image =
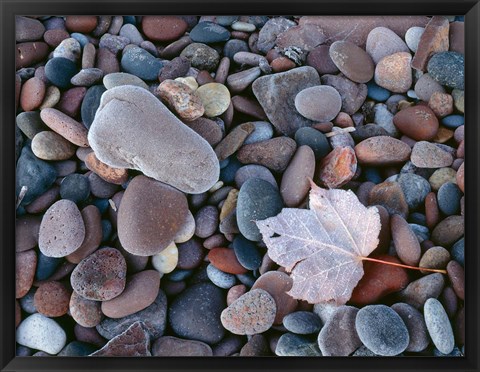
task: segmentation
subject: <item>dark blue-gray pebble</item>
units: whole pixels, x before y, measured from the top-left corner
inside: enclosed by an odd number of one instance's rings
[[[465,265],[465,249],[464,238],[462,238],[456,242],[452,247],[451,250],[451,254],[452,258],[463,266]]]
[[[166,278],[171,281],[176,282],[182,281],[188,278],[193,274],[193,270],[183,269],[176,269],[170,273],[166,275]]]
[[[48,279],[56,270],[63,260],[62,258],[57,258],[45,256],[42,252],[38,252],[35,279],[40,281]]]
[[[279,339],[274,353],[278,356],[300,356],[304,357],[313,356],[322,356],[320,350],[316,341],[304,336],[297,335],[292,333],[284,333]]]
[[[89,40],[84,34],[80,33],[73,33],[69,36],[72,38],[73,38],[79,42],[82,48],[89,43]]]
[[[211,264],[209,264],[206,269],[207,275],[211,282],[217,286],[224,289],[228,289],[232,287],[236,284],[236,279],[235,275],[228,273],[222,271],[217,268]]]
[[[416,235],[419,240],[420,241],[429,240],[430,238],[430,231],[428,228],[428,227],[422,225],[411,223],[409,223],[409,225],[412,230]]]
[[[45,75],[48,80],[54,85],[60,88],[66,88],[71,85],[70,81],[73,76],[77,74],[79,70],[74,62],[66,58],[60,57],[56,57],[48,61],[45,66]]]
[[[248,21],[248,23],[254,24],[257,28],[260,28],[264,26],[265,24],[269,19],[267,16],[249,16]]]
[[[464,90],[464,56],[458,52],[446,51],[448,52],[435,53],[430,59],[427,66],[427,71],[432,77],[434,79],[442,85],[457,89]]]
[[[110,206],[108,199],[104,198],[94,198],[91,203],[92,204],[96,206],[99,210],[101,214],[105,213]]]
[[[372,123],[358,126],[354,132],[350,132],[352,137],[357,143],[369,138],[377,136],[389,136],[388,132],[381,126],[377,124]]]
[[[241,51],[248,52],[250,51],[248,45],[248,43],[242,40],[236,39],[232,39],[228,41],[227,41],[224,46],[223,51],[224,56],[229,57],[227,58],[233,59],[233,57],[236,53]]]
[[[449,115],[445,117],[441,120],[442,124],[448,128],[452,129],[456,129],[460,126],[464,125],[464,116],[462,115],[455,114],[453,115]]]
[[[233,243],[233,248],[236,256],[240,264],[245,268],[249,270],[254,270],[258,269],[261,265],[262,261],[262,256],[257,248],[256,244],[246,239],[240,234],[234,238]]]
[[[20,155],[24,139],[21,131],[17,125],[15,125],[15,161],[17,161]]]
[[[20,305],[22,310],[28,313],[29,314],[33,314],[37,312],[37,310],[34,303],[34,297],[36,290],[34,286],[25,296],[20,299],[19,300]]]
[[[123,16],[123,23],[125,24],[129,24],[136,25],[137,23],[135,16]]]
[[[379,170],[375,168],[363,168],[363,173],[366,181],[373,182],[371,183],[378,184],[383,182],[383,178]]]
[[[16,172],[16,194],[17,198],[23,185],[26,186],[28,189],[22,201],[21,205],[26,206],[39,196],[46,192],[53,184],[57,177],[57,172],[51,164],[45,161],[38,159],[33,153],[28,145],[23,148],[17,163]]]
[[[314,153],[317,160],[327,155],[331,150],[331,148],[326,136],[321,132],[313,128],[308,127],[304,127],[297,130],[295,134],[295,140],[297,144],[297,147],[304,145],[311,147]]]
[[[414,210],[423,205],[426,197],[431,190],[430,183],[424,178],[418,175],[411,173],[403,173],[396,179],[402,189],[405,196],[406,201],[410,210]]]
[[[94,346],[94,345],[83,342],[77,341],[73,341],[65,346],[60,352],[57,356],[70,357],[82,357],[87,356],[92,353],[98,350],[98,347]]]
[[[252,287],[258,277],[259,276],[255,277],[252,272],[247,272],[249,273],[241,274],[237,274],[235,275],[239,281],[243,284],[248,287]]]
[[[78,173],[74,173],[67,176],[63,179],[60,185],[60,195],[62,199],[67,199],[72,201],[78,203],[82,202],[86,200],[90,194],[90,184],[87,177]]]
[[[107,242],[109,239],[112,233],[112,225],[110,221],[108,220],[103,219],[102,221],[101,219],[102,227],[102,242]]]
[[[426,216],[423,214],[418,212],[414,212],[409,215],[408,220],[409,223],[416,224],[424,226],[426,226]]]
[[[433,353],[434,356],[437,357],[463,357],[464,355],[461,351],[457,346],[455,346],[452,352],[448,354],[444,354],[440,352],[437,348],[434,348]]]
[[[159,72],[163,68],[163,63],[158,59],[145,50],[137,46],[133,46],[128,48],[124,53],[121,60],[121,64],[123,71],[130,73],[144,80],[150,81],[157,80]]]
[[[239,16],[217,16],[216,19],[216,21],[219,25],[224,26],[229,26],[231,25],[239,19]]]
[[[107,89],[102,85],[95,85],[88,88],[86,93],[81,105],[81,117],[82,121],[86,128],[90,128],[91,124],[92,124],[97,110],[100,104],[100,100],[102,95]]]
[[[383,305],[369,305],[359,310],[357,314],[355,325],[358,335],[363,344],[376,354],[384,356],[394,356],[403,352],[407,347],[409,343],[409,334],[405,324],[401,318],[394,310],[387,306]]]
[[[438,206],[441,212],[448,216],[458,214],[460,210],[460,201],[463,194],[459,188],[456,184],[451,182],[447,182],[442,185],[439,189],[437,194]]]
[[[318,315],[312,312],[304,311],[297,311],[286,315],[283,319],[283,325],[287,330],[296,334],[309,334],[318,333],[322,327],[322,323]]]
[[[204,43],[214,43],[221,42],[229,40],[230,36],[230,32],[225,28],[218,24],[211,22],[207,21],[198,23],[189,33],[190,38],[195,42]]]
[[[252,178],[245,182],[240,189],[237,202],[236,214],[238,227],[243,236],[248,239],[254,241],[261,241],[261,234],[255,222],[270,217],[276,216],[283,209],[283,200],[276,188],[268,182],[264,180],[256,178]]]
[[[250,144],[265,141],[272,138],[274,133],[272,125],[270,123],[262,121],[255,121],[257,122],[253,122],[255,128],[253,132],[248,136],[244,142],[244,144]]]
[[[368,89],[367,96],[370,98],[378,102],[384,102],[390,97],[391,93],[391,92],[386,89],[379,86],[378,86],[373,80],[366,84]]]
[[[225,335],[225,330],[222,325],[220,319],[220,314],[226,307],[226,296],[225,291],[210,283],[200,283],[191,286],[178,295],[173,301],[169,307],[168,316],[168,320],[171,328],[176,335],[182,338],[191,339],[205,342],[209,344],[214,344],[220,341]]]
[[[227,158],[219,162],[220,169],[223,169],[228,166],[229,162],[230,162],[230,158]]]
[[[231,183],[234,181],[237,170],[243,166],[245,164],[243,164],[237,160],[235,156],[231,156],[228,164],[225,168],[221,169],[220,174],[220,180],[224,182],[225,183]]]

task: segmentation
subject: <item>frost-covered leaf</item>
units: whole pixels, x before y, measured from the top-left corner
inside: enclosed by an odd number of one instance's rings
[[[350,298],[353,290],[363,275],[362,257],[366,257],[378,246],[378,237],[381,227],[378,211],[375,207],[366,208],[358,199],[353,192],[335,189],[327,190],[320,188],[312,183],[312,189],[310,193],[310,209],[283,209],[280,215],[256,222],[267,246],[269,256],[277,263],[289,271],[293,280],[293,286],[289,293],[292,297],[305,300],[312,304],[333,300],[338,304],[345,304]]]

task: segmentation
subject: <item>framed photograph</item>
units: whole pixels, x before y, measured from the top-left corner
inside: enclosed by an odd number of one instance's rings
[[[1,234],[0,370],[23,371],[358,370],[425,370],[478,371],[478,243],[479,105],[480,6],[477,1],[369,1],[234,2],[140,1],[53,2],[0,0],[2,19],[2,61]]]

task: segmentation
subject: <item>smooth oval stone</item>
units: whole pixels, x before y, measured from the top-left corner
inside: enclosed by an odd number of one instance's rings
[[[64,199],[56,202],[46,211],[41,223],[39,233],[39,248],[42,253],[49,257],[63,257],[77,250],[81,245],[85,237],[85,226],[80,212],[75,203],[69,200]]]
[[[145,175],[174,186],[184,192],[199,193],[209,190],[218,179],[219,173],[219,167],[218,160],[212,148],[206,141],[176,118],[156,97],[144,89],[132,86],[123,86],[110,89],[102,95],[102,101],[89,132],[91,146],[99,160],[113,167],[136,169],[142,171]],[[132,127],[132,122],[139,124]],[[119,147],[122,151],[114,151]],[[115,137],[114,133],[121,133]],[[163,118],[159,124],[159,118]],[[139,133],[139,125],[142,129]],[[170,171],[175,168],[175,172]]]
[[[404,173],[399,176],[396,181],[399,183],[405,196],[408,205],[411,210],[414,210],[424,204],[426,197],[431,190],[429,182],[424,178],[418,175],[411,173]]]
[[[174,333],[180,337],[204,342],[208,344],[214,344],[220,341],[225,335],[225,330],[222,326],[220,319],[220,314],[226,305],[223,291],[214,285],[209,283],[199,283],[188,288],[175,298],[169,308],[169,323]]]
[[[43,60],[47,57],[49,52],[49,47],[47,43],[41,42],[26,42],[16,44],[15,65],[17,69],[19,69],[30,66]]]
[[[445,93],[445,88],[430,76],[432,75],[425,73],[418,79],[414,87],[415,93],[419,99],[428,103],[433,93]]]
[[[91,86],[99,81],[103,78],[104,74],[102,70],[97,68],[86,68],[88,69],[83,69],[78,73],[74,76],[73,76],[71,80],[71,84],[78,86]]]
[[[243,267],[237,259],[234,250],[229,248],[214,248],[209,251],[208,258],[209,260],[214,266],[223,271],[232,274],[243,274],[247,272],[247,269]]]
[[[56,58],[60,57],[68,59],[76,63],[79,59],[81,55],[82,51],[80,43],[76,39],[72,38],[68,38],[61,41],[61,43],[57,46],[53,52],[53,57]]]
[[[453,164],[453,159],[452,155],[435,144],[425,141],[420,141],[415,144],[412,150],[411,157],[411,161],[416,167],[423,168],[439,168],[448,167]]]
[[[32,151],[37,157],[43,160],[56,161],[65,160],[70,158],[74,155],[76,150],[75,146],[57,133],[50,131],[44,131],[35,135],[31,143]]]
[[[412,58],[410,52],[400,52],[386,56],[379,61],[375,69],[375,81],[379,86],[389,90],[390,91],[396,93],[406,93],[410,88],[412,84],[412,70],[410,66]]]
[[[101,307],[102,313],[111,318],[122,318],[142,310],[151,305],[155,300],[158,294],[160,283],[160,276],[158,272],[154,270],[145,270],[131,276],[127,282],[124,290],[120,295],[110,300],[102,302]]]
[[[273,136],[273,129],[271,124],[267,122],[263,121],[256,121],[251,123],[254,125],[254,131],[245,139],[244,144],[250,144],[265,141],[272,138]]]
[[[422,314],[418,310],[411,306],[405,303],[396,303],[390,307],[401,317],[405,324],[408,330],[410,340],[408,345],[405,351],[416,352],[420,352],[427,348],[430,342],[428,335],[426,326]]]
[[[329,53],[332,60],[341,72],[352,81],[359,83],[365,83],[372,79],[374,74],[374,64],[371,57],[361,48],[349,41],[335,41],[330,47]]]
[[[218,219],[219,213],[217,208],[213,206],[207,206],[200,209],[195,216],[195,235],[201,238],[207,238],[215,233],[218,225]]]
[[[324,134],[318,130],[311,128],[307,127],[298,129],[295,134],[295,141],[299,147],[305,145],[309,146],[313,151],[317,160],[327,155],[331,150],[330,144]]]
[[[49,278],[55,272],[58,267],[63,261],[61,258],[56,258],[48,257],[39,252],[37,266],[35,276],[35,280],[41,281]]]
[[[439,188],[437,196],[438,202],[438,206],[442,213],[448,216],[460,213],[460,200],[463,194],[459,188],[455,183],[450,182],[446,182]]]
[[[319,74],[330,74],[337,73],[338,69],[331,59],[329,53],[330,46],[326,45],[320,45],[310,51],[307,56],[306,63],[309,66],[313,67],[317,70]]]
[[[387,306],[383,305],[369,305],[359,310],[356,317],[355,326],[359,337],[363,344],[376,354],[384,356],[393,356],[402,353],[409,346],[409,335],[407,327],[400,316],[393,310]]]
[[[62,199],[67,199],[77,203],[81,202],[87,199],[90,194],[90,185],[87,177],[78,173],[74,173],[67,176],[63,179],[60,185],[60,195]]]
[[[319,332],[322,326],[321,320],[315,313],[306,311],[298,311],[289,314],[283,318],[283,323],[284,327],[289,331],[298,334],[310,334]]]
[[[45,32],[45,26],[38,20],[27,17],[17,16],[15,18],[15,38],[16,42],[34,41],[41,39]]]
[[[34,302],[35,307],[39,313],[49,317],[59,317],[65,315],[69,308],[70,292],[61,282],[53,281],[49,281],[39,286],[39,287],[35,293]]]
[[[251,289],[256,289],[258,288],[263,289],[269,293],[274,298],[277,308],[274,324],[282,324],[283,318],[288,314],[294,311],[297,307],[298,301],[289,295],[288,292],[292,289],[293,281],[286,273],[278,271],[268,271],[262,275],[257,279]]]
[[[44,123],[51,129],[72,143],[80,147],[88,147],[89,145],[87,137],[87,129],[80,123],[69,116],[58,110],[53,108],[47,108],[40,111],[40,116]]]
[[[37,313],[29,316],[21,322],[16,331],[16,342],[21,345],[34,349],[43,351],[49,354],[54,355],[60,352],[65,345],[67,337],[65,332],[57,322],[41,314]]]
[[[254,178],[245,182],[242,186],[239,193],[237,204],[237,222],[241,233],[248,239],[254,241],[261,241],[261,235],[254,221],[265,219],[277,215],[281,210],[283,206],[283,202],[278,190],[266,181]]]
[[[125,287],[126,281],[126,261],[122,254],[117,250],[113,248],[103,248],[98,250],[84,259],[76,266],[71,275],[70,281],[73,289],[78,294],[87,299],[101,301],[109,300],[116,297],[122,293]]]
[[[236,171],[234,179],[236,186],[240,189],[243,184],[248,180],[252,178],[259,178],[264,180],[268,182],[277,189],[278,187],[277,183],[275,178],[269,169],[263,166],[255,164],[250,164],[248,165],[242,166]]]
[[[465,265],[465,249],[464,238],[458,240],[452,247],[450,252],[453,259],[459,263],[463,266]]]
[[[399,294],[399,299],[418,309],[422,309],[423,306],[428,298],[437,298],[441,293],[443,289],[445,281],[441,273],[434,273],[425,276],[412,282],[403,290]]]
[[[258,269],[261,265],[262,261],[262,257],[255,244],[250,241],[246,239],[241,235],[237,235],[233,241],[233,247],[236,257],[241,265],[245,268],[249,270],[254,270]]]
[[[134,178],[129,184],[122,199],[118,212],[118,231],[121,244],[130,253],[142,256],[149,256],[159,253],[170,244],[186,219],[188,211],[188,205],[186,197],[180,192],[172,187],[141,175]],[[162,219],[156,218],[158,212],[162,210]]]
[[[441,303],[436,298],[429,298],[425,303],[424,310],[425,322],[430,336],[437,349],[444,354],[448,354],[453,350],[455,343],[452,327],[449,319]]]
[[[410,158],[411,150],[410,146],[403,142],[394,138],[383,136],[378,136],[366,139],[355,146],[355,151],[358,161],[361,165],[374,166],[380,166],[393,165],[405,162]]]
[[[269,293],[262,289],[253,289],[240,297],[222,312],[221,317],[222,324],[226,329],[235,334],[244,335],[251,335],[266,332],[273,324],[276,313],[276,304],[274,299]]]
[[[386,181],[374,186],[371,188],[368,198],[368,205],[378,205],[382,206],[387,210],[390,215],[398,214],[404,218],[407,218],[408,212],[408,205],[406,201],[405,196],[400,186],[397,182],[390,182]]]
[[[405,41],[411,51],[415,53],[417,51],[420,40],[425,28],[423,27],[414,26],[414,27],[409,28],[405,34]]]
[[[85,33],[89,33],[93,31],[97,26],[98,20],[96,16],[67,16],[65,21],[65,25],[67,29],[71,32]]]
[[[291,333],[284,333],[279,338],[275,348],[275,354],[279,356],[307,357],[317,357],[322,356],[322,354],[318,347],[317,342],[313,341],[309,338]]]
[[[226,42],[223,48],[223,52],[224,56],[228,58],[230,60],[232,60],[237,53],[248,52],[249,52],[249,47],[247,42],[243,40],[235,39],[231,39]]]
[[[253,81],[261,75],[261,69],[258,67],[252,67],[252,68],[236,73],[232,74],[227,77],[227,83],[229,90],[233,93],[239,93],[246,89]]]
[[[202,103],[197,95],[194,94],[193,90],[185,84],[179,82],[174,80],[167,79],[162,82],[155,91],[180,117],[182,119],[186,121],[192,121],[201,117],[205,110]]]
[[[32,286],[34,280],[37,264],[37,255],[33,249],[22,252],[16,253],[15,276],[15,295],[17,299],[24,297],[28,293]]]
[[[322,328],[318,336],[318,344],[323,356],[348,356],[362,344],[355,329],[355,320],[359,310],[357,308],[350,306],[341,306],[334,310],[333,313]]]
[[[82,102],[81,109],[81,115],[82,121],[85,127],[89,128],[93,122],[96,112],[100,104],[101,96],[106,90],[103,85],[95,85],[88,89]]]
[[[174,79],[185,76],[188,72],[191,66],[190,62],[187,58],[181,57],[176,57],[167,64],[162,69],[159,74],[159,81],[162,82],[168,79]]]
[[[222,271],[213,265],[214,264],[209,264],[206,269],[207,275],[211,282],[217,286],[224,289],[228,289],[232,287],[236,284],[236,279],[235,275]]]
[[[368,97],[376,101],[380,102],[384,102],[389,98],[391,94],[390,91],[376,84],[375,83],[374,81],[370,81],[367,85],[368,91]]]
[[[407,45],[394,31],[386,27],[376,27],[369,32],[366,42],[366,51],[371,57],[374,63],[378,64],[381,59],[387,56],[400,52],[409,52]]]
[[[415,234],[407,222],[403,218],[398,215],[393,215],[390,220],[392,237],[398,257],[406,264],[412,266],[417,266],[420,260],[421,252],[421,247]]]
[[[464,55],[457,52],[445,51],[446,52],[437,53],[432,56],[429,61],[427,67],[428,72],[431,76],[434,79],[441,84],[451,88],[463,90],[464,88]]]
[[[166,327],[167,315],[167,299],[163,291],[159,290],[158,296],[152,304],[143,310],[122,318],[117,319],[107,318],[103,319],[96,327],[96,329],[100,335],[109,340],[117,336],[126,330],[133,324],[138,321],[144,322],[147,330],[153,339],[156,339],[163,335]]]
[[[205,255],[204,250],[199,240],[194,239],[190,239],[183,243],[178,244],[178,268],[183,269],[193,269],[197,267],[201,264],[203,260]]]
[[[320,122],[327,122],[332,120],[339,114],[342,104],[341,97],[337,90],[332,87],[327,85],[328,86],[318,86],[307,88],[299,92],[295,97],[295,107],[299,113],[308,119]]]
[[[72,77],[78,73],[78,69],[75,62],[63,57],[56,57],[48,61],[45,66],[45,75],[49,82],[56,86],[60,88],[66,88],[71,85],[70,81]]]
[[[42,103],[45,96],[46,91],[46,87],[44,82],[40,79],[36,77],[32,77],[23,84],[20,95],[20,105],[24,111],[33,111],[39,108]]]
[[[465,300],[465,275],[464,270],[461,264],[453,260],[447,264],[446,270],[447,268],[447,273],[455,293],[460,300]]]
[[[448,115],[442,119],[442,124],[448,128],[455,129],[459,127],[464,125],[464,123],[465,119],[463,115]]]
[[[159,72],[163,68],[163,63],[158,59],[144,49],[136,46],[133,46],[125,51],[121,59],[121,65],[124,71],[128,73],[132,74],[144,80],[148,80],[149,81],[157,79]]]
[[[219,42],[226,41],[230,38],[230,32],[225,28],[215,23],[206,21],[207,22],[200,22],[190,31],[189,35],[191,39],[195,42],[204,43],[215,43]]]
[[[148,85],[142,80],[138,77],[134,75],[127,73],[120,72],[116,73],[112,73],[108,74],[103,77],[103,84],[107,90],[117,86],[128,85],[133,85],[141,87],[148,90]]]
[[[199,98],[203,105],[205,110],[205,115],[208,117],[213,117],[218,116],[225,112],[228,108],[230,104],[230,93],[228,89],[222,84],[216,83],[209,83],[203,85],[196,90],[195,95]]]
[[[221,127],[214,121],[203,117],[201,117],[193,121],[186,123],[189,127],[203,138],[213,147],[219,143],[222,139],[223,135]]]
[[[94,327],[98,325],[102,319],[103,315],[101,311],[101,302],[86,299],[81,296],[74,291],[73,292],[70,299],[69,306],[69,310],[72,317],[75,321],[77,323],[83,327],[87,327],[89,328]]]
[[[151,40],[163,42],[176,40],[184,34],[188,27],[187,22],[180,17],[172,16],[146,16],[142,18],[142,29],[146,36]]]
[[[50,189],[50,188],[54,183],[58,173],[52,165],[36,157],[28,146],[25,145],[17,162],[16,173],[16,196],[18,196],[23,185],[27,187],[27,191],[22,201],[21,205],[27,205]]]
[[[450,260],[450,253],[445,248],[437,246],[428,249],[423,255],[419,263],[419,267],[429,268],[434,269],[445,269],[447,265]],[[427,274],[430,272],[424,271],[420,271],[425,274]]]
[[[212,71],[216,69],[218,65],[220,60],[220,56],[218,52],[214,49],[204,44],[200,43],[191,43],[183,49],[184,50],[180,53],[180,57],[184,57],[190,60],[191,66],[200,70]]]
[[[186,340],[171,336],[163,336],[155,341],[152,346],[152,355],[159,357],[200,357],[213,356],[212,348],[207,344],[203,342],[191,340]]]
[[[426,140],[427,141],[432,140],[438,132],[439,125],[438,120],[432,110],[425,106],[417,106],[407,108],[400,111],[393,117],[393,122],[400,131],[410,137],[418,141]]]
[[[42,121],[38,112],[23,112],[18,114],[16,118],[16,125],[27,138],[32,139],[39,133],[48,129],[48,127]]]
[[[179,256],[179,252],[177,247],[173,242],[161,252],[152,256],[151,262],[153,267],[162,274],[166,274],[171,272],[177,267]]]

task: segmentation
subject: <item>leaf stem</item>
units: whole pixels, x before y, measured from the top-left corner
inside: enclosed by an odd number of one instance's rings
[[[363,260],[375,262],[394,266],[401,267],[409,269],[425,271],[438,273],[447,274],[446,270],[417,267],[390,262],[372,258],[368,257],[359,257]]]

